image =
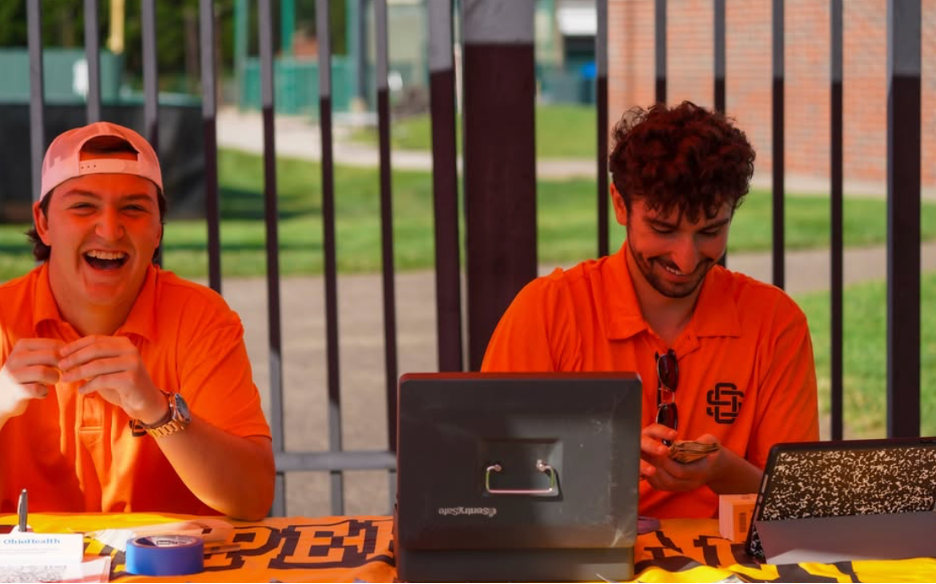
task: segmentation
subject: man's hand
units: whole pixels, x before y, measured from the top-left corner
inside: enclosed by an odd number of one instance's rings
[[[163,392],[154,385],[138,350],[127,337],[91,335],[65,345],[61,350],[62,358],[58,365],[62,372],[62,382],[88,381],[79,391],[83,395],[96,392],[105,400],[123,409],[130,418],[139,420],[146,424],[152,424],[163,418],[168,410],[168,404]]]
[[[0,372],[0,427],[6,419],[24,414],[30,400],[46,398],[52,386],[60,380],[58,365],[60,355],[59,350],[65,345],[62,341],[54,339],[31,338],[18,340]]]
[[[652,424],[642,429],[641,444],[642,455],[641,466],[641,474],[655,489],[669,491],[687,491],[708,484],[718,471],[722,449],[689,464],[680,463],[670,458],[668,447],[661,442],[665,440],[672,441],[676,436],[676,431],[660,424]],[[717,439],[708,433],[699,437],[697,441],[703,443],[716,443]]]

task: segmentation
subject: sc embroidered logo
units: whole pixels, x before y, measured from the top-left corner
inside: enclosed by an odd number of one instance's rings
[[[744,394],[733,383],[717,383],[714,389],[707,392],[706,398],[709,405],[706,409],[707,414],[712,417],[716,423],[723,424],[732,424],[738,415],[743,401]]]

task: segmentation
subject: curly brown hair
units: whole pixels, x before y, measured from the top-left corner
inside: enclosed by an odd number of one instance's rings
[[[664,104],[655,105],[646,110],[637,107],[629,110],[615,126],[612,135],[614,146],[608,160],[614,186],[622,196],[628,211],[634,198],[641,198],[650,209],[666,214],[676,208],[692,222],[697,222],[703,212],[707,218],[714,218],[725,203],[731,203],[732,212],[739,207],[749,188],[755,153],[744,132],[734,127],[724,115],[685,101],[671,109]]]

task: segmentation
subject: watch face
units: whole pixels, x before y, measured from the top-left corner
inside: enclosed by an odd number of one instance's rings
[[[191,415],[186,402],[179,393],[175,393],[174,396],[175,408],[178,413],[175,419],[180,419],[186,423],[191,422]]]

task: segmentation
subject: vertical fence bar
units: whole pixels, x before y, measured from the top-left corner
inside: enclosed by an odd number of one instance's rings
[[[158,68],[156,48],[155,0],[141,0],[142,41],[142,61],[144,85],[144,132],[155,152],[159,153],[158,112]],[[162,253],[165,236],[160,240],[159,249],[154,262],[158,265],[162,265]]]
[[[352,107],[363,107],[366,103],[365,81],[366,45],[363,41],[365,36],[364,9],[365,0],[346,0],[346,32],[347,54],[351,61],[352,72],[351,79],[351,87]]]
[[[887,168],[888,191],[887,298],[888,330],[888,402],[887,429],[889,437],[918,436],[920,432],[920,289],[921,131],[921,0],[889,0],[887,6],[888,39]]]
[[[338,334],[338,314],[336,249],[332,128],[331,44],[329,26],[329,0],[316,0],[316,21],[319,56],[319,99],[322,155],[322,213],[324,248],[327,362],[328,374],[328,395],[329,452],[340,452],[342,448],[340,379]],[[341,470],[332,470],[330,474],[331,490],[331,507],[333,515],[342,515],[344,511],[343,476]]]
[[[439,371],[463,371],[463,361],[458,204],[458,186],[456,132],[456,100],[453,43],[453,0],[428,0],[429,37],[430,105],[432,140],[436,290],[438,365]]]
[[[655,99],[657,103],[665,103],[667,99],[667,40],[666,36],[667,32],[667,0],[655,0],[654,20],[655,24]]]
[[[395,452],[397,447],[397,384],[398,366],[396,336],[396,312],[394,271],[391,154],[390,147],[390,118],[388,72],[387,0],[375,0],[375,27],[377,63],[377,78],[378,129],[380,164],[381,223],[385,364],[386,386],[385,385],[388,440],[389,451]],[[396,490],[395,471],[391,470],[389,474],[390,496],[390,509],[395,502]]]
[[[726,23],[725,0],[714,0],[713,13],[714,21],[713,42],[714,64],[714,104],[715,110],[723,114],[726,112]],[[727,265],[727,246],[725,252],[718,262],[723,267]]]
[[[84,0],[84,13],[85,53],[87,65],[88,83],[87,89],[86,112],[87,123],[93,123],[101,120],[100,69],[100,55],[98,17],[98,0]]]
[[[271,0],[259,0],[258,9],[261,86],[261,97],[263,124],[264,186],[264,200],[266,231],[268,315],[269,341],[271,414],[271,427],[274,453],[284,452],[282,365],[278,229],[274,101],[274,72]],[[285,515],[285,478],[282,472],[277,473],[273,514],[277,516]]]
[[[598,257],[606,256],[609,252],[609,213],[608,142],[609,134],[608,111],[608,29],[607,25],[608,11],[608,0],[596,0],[597,24],[597,31],[595,47],[596,55],[596,91],[598,154],[597,198],[598,220]]]
[[[375,0],[376,47],[377,53],[377,87],[380,170],[382,257],[384,328],[386,384],[388,427],[388,443],[391,451],[396,451],[396,423],[397,357],[393,237],[392,187],[391,181],[390,120],[388,74],[387,0]]]
[[[237,102],[239,106],[246,102],[246,67],[249,39],[248,31],[249,27],[249,0],[234,0],[233,6],[234,16],[234,64]]]
[[[831,340],[831,385],[830,392],[831,414],[831,439],[839,440],[843,439],[843,0],[830,0],[831,75],[830,139],[831,193],[830,208],[831,226],[830,258],[831,270],[830,276],[831,304],[830,334]]]
[[[142,59],[144,94],[144,133],[154,150],[159,153],[158,116],[158,68],[156,42],[155,0],[141,0],[142,44]]]
[[[221,284],[220,214],[217,157],[216,101],[217,97],[216,89],[214,15],[213,0],[200,0],[200,25],[202,100],[202,110],[205,157],[205,206],[208,234],[209,286],[221,294]]]
[[[726,15],[725,0],[714,0],[713,12],[714,20],[714,47],[714,104],[715,110],[724,114],[726,110],[726,95],[725,91],[726,83]]]
[[[41,181],[41,168],[45,147],[44,98],[42,35],[42,17],[41,0],[27,0],[27,25],[30,79],[30,140],[32,195],[33,201],[38,201],[40,197]]]
[[[772,104],[772,150],[773,174],[772,178],[773,200],[773,284],[781,288],[785,287],[785,261],[784,238],[785,232],[784,189],[784,150],[785,146],[784,133],[784,68],[784,0],[772,0],[772,51],[773,73]]]
[[[469,335],[469,365],[472,370],[479,370],[489,338],[499,319],[519,290],[537,276],[535,143],[534,0],[463,0],[464,62],[464,126],[465,205],[466,209]]]

